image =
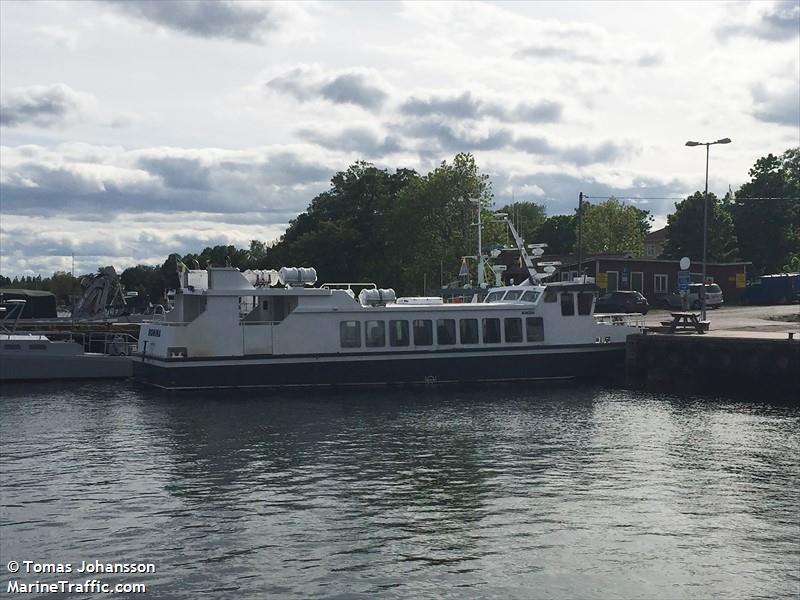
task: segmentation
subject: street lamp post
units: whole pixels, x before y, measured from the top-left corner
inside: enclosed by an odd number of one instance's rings
[[[713,142],[705,142],[687,141],[685,145],[690,147],[699,146],[706,146],[707,153],[706,158],[705,184],[704,199],[703,243],[702,277],[701,294],[701,320],[705,321],[707,314],[705,287],[706,283],[707,261],[707,208],[708,186],[709,156],[709,151],[710,145],[731,143],[730,138],[723,138]]]

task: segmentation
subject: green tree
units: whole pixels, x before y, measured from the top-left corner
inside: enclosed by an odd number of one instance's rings
[[[120,276],[120,280],[126,291],[136,291],[138,294],[139,304],[143,306],[148,302],[155,304],[159,303],[163,300],[165,287],[164,275],[161,269],[155,266],[141,265],[135,265],[137,266],[126,268]]]
[[[678,259],[686,256],[695,261],[701,261],[703,256],[703,239],[704,207],[703,193],[698,191],[675,205],[675,212],[668,216],[668,223],[666,231],[666,238],[662,254],[666,258]],[[730,196],[720,200],[712,193],[708,194],[708,204],[707,260],[721,262],[734,260],[738,255],[737,240],[732,220]]]
[[[387,217],[397,200],[398,192],[418,176],[412,170],[398,169],[394,174],[364,162],[357,162],[346,170],[333,176],[330,188],[313,199],[306,211],[291,221],[285,234],[270,249],[265,261],[270,268],[291,265],[316,266],[319,277],[328,281],[349,281],[379,278],[385,271],[385,257],[391,225]]]
[[[412,170],[400,169],[392,173],[364,162],[358,162],[333,176],[330,189],[313,199],[307,210],[292,221],[283,237],[269,249],[266,262],[271,267],[294,264],[316,267],[320,278],[329,281],[375,281],[393,285],[402,293],[420,293],[426,278],[429,284],[438,286],[439,278],[455,279],[464,254],[475,254],[475,231],[471,224],[475,222],[477,205],[471,201],[478,198],[487,211],[492,196],[488,176],[481,174],[471,154],[458,154],[451,163],[444,162],[432,172],[422,177]],[[501,226],[487,226],[487,243],[500,238]]]
[[[57,298],[57,302],[71,304],[73,298],[81,296],[81,290],[80,281],[70,273],[62,271],[56,271],[43,287],[54,294]]]
[[[790,254],[787,258],[786,262],[782,268],[782,272],[787,273],[800,273],[800,254]]]
[[[583,216],[581,244],[585,253],[611,253],[641,255],[644,253],[644,240],[650,228],[650,212],[619,201],[614,196],[602,203],[585,205],[585,212]]]
[[[265,242],[257,240],[251,240],[249,251],[249,255],[248,268],[255,269],[263,269],[267,267],[267,257],[268,247]]]
[[[249,251],[244,249],[238,249],[232,245],[217,245],[212,248],[207,246],[197,257],[201,268],[216,267],[224,267],[229,265],[236,268],[247,269],[250,258]],[[177,254],[175,258],[180,258]]]
[[[56,271],[49,277],[33,276],[15,277],[13,280],[9,278],[0,276],[0,287],[6,287],[12,289],[26,289],[48,291],[54,294],[58,303],[71,303],[72,297],[81,295],[80,279],[72,276],[72,274],[64,271]]]
[[[163,289],[161,289],[161,294],[158,298],[159,303],[164,297],[164,289],[178,289],[181,285],[180,275],[182,259],[177,253],[172,253],[160,267],[161,281],[163,284]],[[157,296],[152,292],[158,292],[157,288],[151,291],[151,298]]]
[[[800,253],[800,148],[791,148],[778,157],[771,154],[758,159],[749,173],[751,180],[740,187],[735,196],[733,215],[742,258],[752,261],[758,273],[775,273],[780,271],[791,255]]]
[[[501,208],[498,212],[506,213],[523,239],[527,243],[539,243],[537,237],[541,227],[547,219],[545,206],[530,202],[515,202]]]
[[[547,218],[540,228],[535,243],[547,243],[546,254],[553,254],[562,255],[569,254],[575,251],[576,239],[576,218],[572,215],[556,215]]]
[[[413,180],[400,192],[382,228],[389,244],[383,260],[388,267],[387,279],[405,293],[427,293],[422,284],[427,280],[429,288],[437,287],[441,278],[444,282],[456,280],[463,256],[476,254],[477,233],[474,227],[479,203],[488,218],[492,194],[488,176],[481,173],[471,154],[458,154],[450,165],[445,161],[431,173]],[[501,225],[486,227],[484,249],[500,239]],[[473,262],[472,282],[477,279]]]

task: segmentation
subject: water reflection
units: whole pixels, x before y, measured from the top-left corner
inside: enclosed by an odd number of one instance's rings
[[[585,387],[416,391],[398,390],[353,395],[209,394],[168,395],[125,386],[95,384],[69,387],[9,387],[3,389],[0,548],[4,557],[46,556],[51,559],[154,560],[160,572],[146,581],[163,597],[262,597],[266,594],[294,597],[375,594],[399,597],[485,595],[560,597],[790,597],[798,587],[798,510],[793,494],[800,484],[797,407],[712,402]]]

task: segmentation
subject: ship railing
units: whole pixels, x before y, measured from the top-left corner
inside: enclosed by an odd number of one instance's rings
[[[318,287],[322,289],[337,289],[353,291],[353,287],[357,287],[361,289],[377,289],[377,284],[370,282],[343,282],[339,283],[324,283]]]
[[[620,314],[595,314],[594,317],[595,323],[602,325],[639,327],[641,328],[645,327],[645,319],[643,315],[639,314],[622,313]]]
[[[108,355],[123,356],[129,356],[135,353],[137,349],[138,341],[136,337],[126,333],[102,332],[92,332],[88,336],[84,343],[84,347],[87,352],[97,352]]]
[[[4,300],[0,295],[0,332],[7,333],[13,333],[23,312],[26,301],[23,299],[16,299]]]
[[[84,352],[118,356],[129,356],[135,353],[137,349],[138,341],[136,337],[130,334],[121,332],[90,332],[68,331],[48,331],[39,333],[31,333],[31,335],[41,335],[51,341],[73,342],[83,346]]]
[[[253,325],[276,325],[281,323],[281,321],[267,320],[239,320],[239,324],[244,326]]]

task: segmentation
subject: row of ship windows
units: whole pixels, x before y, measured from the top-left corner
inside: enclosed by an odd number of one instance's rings
[[[577,295],[577,315],[591,315],[592,303],[594,299],[594,293],[583,291],[576,294],[572,293],[560,293],[561,310],[562,316],[576,316],[576,308],[575,295]],[[555,302],[556,298],[555,293],[552,293],[548,290],[545,295],[545,302]]]
[[[29,350],[46,350],[47,348],[45,344],[29,344],[28,347]],[[4,344],[4,350],[21,350],[22,348],[20,344]]]
[[[441,346],[461,344],[500,343],[522,343],[524,338],[526,342],[540,342],[544,340],[544,325],[541,317],[526,317],[524,329],[522,319],[517,317],[504,318],[488,318],[480,319],[459,319],[457,328],[455,319],[435,319],[436,344]],[[418,319],[410,322],[405,320],[388,320],[388,342],[391,347],[430,346],[434,345],[434,319]],[[386,347],[386,322],[382,320],[368,320],[363,323],[364,332],[363,343],[368,348]],[[342,348],[360,348],[362,344],[362,322],[354,320],[340,322],[340,342]]]

